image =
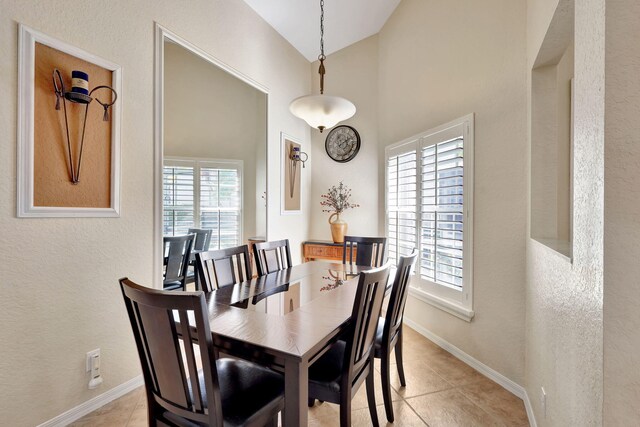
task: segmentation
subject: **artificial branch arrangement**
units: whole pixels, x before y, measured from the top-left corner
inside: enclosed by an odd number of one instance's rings
[[[320,289],[321,292],[325,291],[329,291],[337,288],[343,285],[344,284],[344,280],[338,278],[334,278],[327,276],[322,276],[323,279],[329,281],[329,283],[324,286]]]
[[[347,209],[359,207],[359,205],[354,203],[350,203],[351,193],[351,189],[350,189],[340,181],[339,186],[332,186],[327,193],[321,195],[321,200],[320,204],[324,207],[323,212],[333,213],[340,215],[343,211]]]

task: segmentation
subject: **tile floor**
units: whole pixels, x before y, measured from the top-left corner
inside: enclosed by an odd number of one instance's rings
[[[520,427],[529,425],[523,401],[479,373],[410,328],[405,326],[404,364],[407,386],[401,389],[395,366],[392,366],[392,397],[394,401],[395,423],[387,425],[396,427],[415,426],[507,426]],[[71,425],[75,427],[88,426],[114,426],[131,427],[146,426],[146,401],[142,387],[89,414]],[[317,404],[309,410],[309,426],[339,426],[339,406],[327,403]],[[371,426],[364,384],[354,399],[352,406],[352,421],[354,426]],[[377,388],[376,397],[379,420],[382,426],[387,423],[377,376],[376,381]]]

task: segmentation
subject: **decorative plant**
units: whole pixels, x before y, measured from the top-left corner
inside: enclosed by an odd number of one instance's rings
[[[340,181],[339,186],[332,186],[327,193],[321,195],[321,200],[320,204],[324,207],[323,212],[340,214],[347,209],[359,207],[359,205],[349,201],[351,197],[351,189],[350,189]]]

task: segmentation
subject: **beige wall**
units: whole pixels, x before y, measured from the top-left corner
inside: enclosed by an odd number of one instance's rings
[[[0,251],[4,295],[0,300],[1,337],[3,344],[0,373],[0,411],[3,425],[33,426],[52,418],[140,374],[139,364],[117,281],[123,275],[149,285],[152,279],[153,245],[153,89],[154,21],[158,22],[269,89],[268,157],[269,165],[269,238],[290,237],[294,246],[308,236],[309,197],[303,200],[304,215],[281,218],[279,206],[279,135],[281,130],[298,137],[308,146],[309,130],[305,123],[291,116],[288,107],[290,100],[310,90],[309,63],[242,1],[193,0],[185,7],[170,0],[157,0],[150,8],[148,2],[134,2],[126,0],[73,2],[65,0],[0,0],[0,76],[0,127],[3,131],[0,136],[0,234],[3,240]],[[123,66],[122,112],[122,205],[120,218],[88,219],[19,219],[15,218],[17,79],[17,22],[21,22]],[[87,390],[88,376],[84,371],[85,353],[97,347],[102,349],[104,384],[96,390]]]
[[[327,93],[346,97],[356,104],[358,111],[354,117],[343,123],[355,126],[362,135],[362,148],[355,160],[345,164],[334,163],[324,152],[324,134],[313,133],[313,191],[311,237],[330,239],[326,217],[316,205],[322,192],[341,178],[352,187],[354,198],[362,206],[346,214],[350,234],[384,234],[384,147],[469,113],[475,113],[475,259],[474,308],[477,316],[470,324],[410,296],[406,316],[514,381],[521,383],[524,373],[524,258],[526,215],[526,134],[525,37],[524,24],[526,15],[523,1],[497,0],[478,2],[459,0],[449,2],[404,0],[378,34],[329,56],[327,60]],[[311,70],[315,78],[318,65],[314,63]]]
[[[266,144],[267,120],[266,95],[216,66],[174,43],[165,42],[164,156],[241,160],[243,164],[243,210],[242,241],[256,235],[256,217],[262,218],[258,230],[266,230],[266,217],[262,203],[256,205],[256,173],[259,169],[264,175],[266,159],[263,148]],[[259,195],[265,191],[263,177]]]
[[[640,394],[640,316],[637,311],[640,306],[640,287],[637,282],[640,275],[640,183],[640,94],[640,82],[638,78],[640,67],[640,27],[637,20],[640,15],[640,3],[636,0],[606,1],[606,57],[604,178],[604,354],[604,424],[608,426],[624,426],[637,425],[640,419],[640,408],[638,401]]]
[[[308,237],[329,239],[326,216],[320,212],[319,195],[341,178],[354,189],[354,200],[363,206],[345,216],[354,235],[384,232],[383,193],[384,146],[468,113],[475,112],[475,318],[470,324],[412,298],[407,305],[407,316],[527,389],[538,425],[602,425],[610,425],[631,425],[637,420],[639,326],[636,313],[640,298],[637,283],[637,204],[639,109],[637,22],[640,7],[634,0],[607,2],[605,27],[605,0],[576,1],[575,28],[574,194],[573,263],[527,237],[527,136],[530,72],[559,0],[513,0],[462,1],[404,0],[378,35],[328,57],[326,91],[355,101],[359,113],[348,122],[361,132],[363,147],[355,160],[345,165],[332,162],[324,152],[324,137],[288,113],[289,100],[316,89],[317,64],[310,64],[242,2],[193,0],[186,9],[169,0],[157,0],[153,9],[145,3],[113,0],[106,9],[102,2],[0,0],[0,89],[4,96],[0,104],[0,195],[1,274],[5,291],[0,303],[3,348],[0,370],[0,412],[3,424],[15,426],[37,425],[138,375],[139,365],[116,279],[125,275],[144,283],[151,283],[153,251],[153,32],[155,20],[269,89],[268,149],[269,238],[292,238],[294,262],[299,262],[298,244]],[[124,66],[122,144],[122,216],[116,219],[15,219],[17,79],[17,21]],[[311,158],[303,173],[303,214],[280,216],[280,131],[299,139]],[[88,377],[84,372],[85,352],[98,347],[102,348],[104,384],[96,390],[87,390]],[[541,386],[547,390],[547,416],[543,414],[539,399]],[[40,402],[26,411],[21,402]]]
[[[377,188],[378,178],[378,131],[377,124],[378,102],[378,36],[374,35],[349,47],[329,56],[325,63],[327,73],[325,77],[325,94],[345,97],[356,105],[357,111],[354,117],[339,124],[351,125],[359,132],[361,139],[361,149],[352,161],[345,163],[334,162],[325,152],[325,141],[328,131],[321,132],[312,130],[312,146],[310,157],[314,167],[312,177],[312,191],[310,237],[316,239],[331,240],[330,226],[327,221],[330,214],[322,212],[320,195],[341,181],[352,189],[353,202],[359,204],[359,208],[348,210],[340,217],[348,223],[347,235],[374,236],[378,234],[378,206],[385,198],[379,199]],[[318,60],[311,64],[313,92],[319,92]]]
[[[383,147],[470,113],[475,113],[474,262],[474,309],[477,317],[468,323],[410,296],[407,304],[406,316],[517,383],[522,383],[524,372],[524,249],[526,218],[526,149],[525,30],[526,9],[524,1],[500,0],[481,1],[437,1],[403,0],[379,35],[379,124],[380,158],[384,158]],[[383,200],[384,181],[381,174],[379,183],[380,199]],[[380,211],[380,228],[384,226],[384,212]]]
[[[603,255],[602,234],[604,115],[603,93],[604,83],[604,1],[600,0],[575,1],[574,153],[573,248],[573,262],[549,248],[531,239],[527,239],[526,334],[526,373],[525,386],[539,426],[600,425],[602,421],[602,293]],[[530,72],[558,4],[558,0],[538,0],[528,3],[527,25],[527,72],[530,79]],[[541,386],[547,393],[546,418],[540,402]],[[568,1],[560,0],[560,8],[572,7]]]

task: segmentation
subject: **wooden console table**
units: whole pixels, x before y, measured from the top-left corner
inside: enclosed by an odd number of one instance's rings
[[[254,243],[261,243],[266,241],[267,240],[263,237],[249,237],[247,240],[248,247],[249,251],[249,256],[250,268],[253,277],[257,277],[257,270],[255,264],[253,248]]]
[[[343,243],[334,243],[331,241],[324,241],[316,240],[314,241],[306,241],[302,243],[303,258],[304,262],[316,260],[329,260],[342,262],[343,256]],[[356,250],[354,247],[353,252],[353,257],[355,260],[356,254]]]

